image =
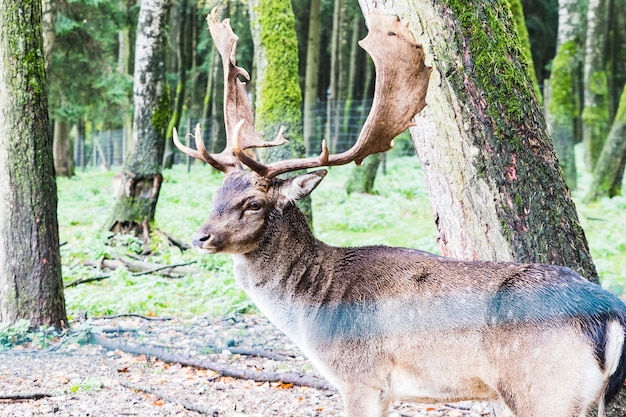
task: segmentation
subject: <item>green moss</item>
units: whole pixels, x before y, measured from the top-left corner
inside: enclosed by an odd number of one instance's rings
[[[625,85],[622,94],[620,98],[618,109],[615,116],[615,121],[625,121],[626,123],[626,87]]]
[[[302,101],[298,75],[298,48],[294,17],[290,2],[286,0],[261,0],[256,10],[259,17],[261,43],[265,46],[267,55],[267,64],[264,79],[256,81],[260,84],[260,94],[262,98],[256,110],[257,117],[264,127],[283,125],[290,127],[290,137],[301,136],[301,105]]]
[[[578,47],[576,42],[572,40],[560,46],[554,59],[552,65],[552,73],[550,79],[551,95],[551,99],[548,105],[550,113],[557,123],[566,121],[576,117],[578,112],[575,103],[575,98],[572,94],[574,63],[578,51]]]
[[[506,0],[515,22],[525,58],[528,64],[527,72],[533,83],[535,94],[540,102],[542,102],[542,98],[535,72],[532,58],[531,47],[527,28],[525,22],[524,14],[522,4],[520,0]]]
[[[156,108],[154,108],[152,118],[152,124],[156,132],[160,134],[164,135],[168,127],[170,118],[170,103],[169,88],[166,83],[163,88],[158,97],[158,104]]]
[[[532,66],[519,37],[510,35],[517,31],[505,0],[476,3],[476,5],[468,6],[467,0],[446,0],[446,4],[459,19],[461,26],[459,45],[467,46],[468,50],[464,56],[467,60],[465,68],[473,71],[477,89],[485,93],[481,98],[486,104],[485,113],[494,121],[495,135],[504,135],[507,130],[506,121],[513,123],[521,123],[526,114],[523,102],[525,97],[536,96],[531,75]]]

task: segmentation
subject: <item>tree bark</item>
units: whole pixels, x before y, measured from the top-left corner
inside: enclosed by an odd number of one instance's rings
[[[549,81],[551,95],[547,104],[548,114],[548,125],[564,176],[566,182],[570,189],[577,189],[577,173],[574,146],[577,141],[577,135],[581,105],[579,98],[578,87],[582,83],[578,76],[581,72],[580,63],[581,48],[580,39],[584,35],[580,26],[581,18],[581,13],[578,0],[560,0],[559,5],[559,24],[557,42],[557,52],[552,64],[552,70]]]
[[[148,241],[149,225],[153,220],[162,180],[161,167],[164,150],[165,131],[169,120],[169,94],[165,79],[165,44],[164,40],[167,9],[167,0],[142,0],[137,33],[134,76],[134,93],[133,148],[122,169],[122,191],[119,196],[108,224],[109,229],[116,233],[133,233],[144,237],[144,241]]]
[[[567,265],[597,283],[598,276],[570,194],[561,174],[559,166],[529,74],[530,64],[524,55],[512,21],[504,0],[473,1],[440,0],[435,2],[413,1],[359,0],[364,13],[375,7],[386,13],[397,15],[406,22],[418,41],[422,42],[434,68],[427,98],[429,104],[416,119],[417,125],[411,132],[427,181],[442,254],[463,259],[509,260]]]
[[[0,322],[13,322],[19,319],[29,319],[32,326],[51,325],[60,328],[67,322],[62,281],[57,216],[57,199],[52,144],[52,134],[49,123],[42,31],[42,3],[38,1],[14,0],[0,0],[0,130],[0,213]]]
[[[585,148],[585,159],[586,167],[589,171],[593,171],[607,136],[609,125],[608,88],[608,83],[605,65],[608,18],[608,9],[607,0],[590,0],[588,5],[584,68],[584,107],[582,116],[583,124],[583,141]]]

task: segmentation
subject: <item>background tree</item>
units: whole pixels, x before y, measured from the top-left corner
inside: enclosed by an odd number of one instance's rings
[[[307,154],[317,150],[313,144],[317,143],[315,126],[316,122],[315,113],[318,95],[318,76],[320,53],[321,22],[320,18],[321,0],[311,0],[310,6],[308,35],[306,47],[306,61],[305,78],[303,120],[303,137]]]
[[[575,208],[561,174],[530,75],[531,68],[516,33],[514,23],[506,1],[438,1],[433,3],[408,1],[391,3],[380,0],[360,0],[364,12],[374,7],[397,15],[406,20],[431,57],[434,68],[427,100],[429,104],[418,119],[418,127],[410,129],[429,188],[442,254],[465,259],[487,259],[550,263],[570,266],[596,283],[598,278]]]
[[[52,136],[49,126],[42,27],[42,3],[38,1],[0,0],[0,130],[0,188],[3,196],[0,200],[0,322],[12,322],[18,319],[29,319],[32,326],[52,325],[58,328],[67,322],[62,281],[58,231],[56,186],[52,153]]]
[[[584,104],[582,116],[583,126],[583,142],[585,146],[585,158],[586,166],[589,171],[593,170],[601,151],[608,132],[609,122],[608,83],[605,65],[606,59],[606,45],[608,22],[608,0],[590,0],[588,6],[584,66]]]
[[[165,78],[165,29],[168,3],[164,0],[142,0],[139,19],[135,51],[134,82],[134,101],[135,109],[133,125],[133,147],[122,168],[121,192],[117,199],[111,218],[108,223],[110,229],[116,233],[135,233],[143,236],[145,242],[149,240],[149,225],[153,220],[162,181],[161,168],[164,150],[165,130],[169,121],[169,93]]]
[[[125,25],[129,11],[118,7],[117,2],[93,2],[89,0],[65,1],[56,0],[54,10],[56,14],[55,36],[52,48],[52,61],[49,75],[50,91],[50,112],[55,124],[55,166],[59,169],[57,175],[73,176],[73,145],[70,138],[71,128],[77,125],[81,127],[79,134],[83,134],[83,126],[106,128],[123,125],[123,115],[129,111],[132,88],[132,78],[125,72],[119,71],[118,54],[119,33]]]
[[[552,70],[549,81],[549,92],[546,99],[548,103],[547,122],[567,185],[572,189],[577,188],[577,172],[574,145],[582,139],[582,129],[580,114],[582,109],[579,89],[582,84],[581,74],[582,70],[582,41],[584,34],[581,24],[582,18],[579,1],[575,0],[560,0],[559,24],[557,42],[557,52],[552,64]]]
[[[588,202],[592,202],[601,197],[612,197],[616,195],[621,195],[621,187],[615,187],[616,179],[623,175],[624,169],[624,155],[626,155],[626,85],[623,90],[619,107],[607,139],[594,170],[592,183],[585,199]]]
[[[272,147],[263,149],[262,156],[267,162],[305,156],[305,149],[302,134],[302,116],[301,112],[302,98],[299,82],[298,62],[298,44],[295,28],[295,19],[290,0],[249,0],[252,38],[254,42],[255,82],[255,127],[257,131],[262,132],[265,138],[270,140],[276,137],[281,126],[285,127],[284,135],[289,141],[289,146]],[[309,198],[298,205],[310,219],[312,215]]]
[[[174,146],[172,141],[173,129],[178,128],[181,120],[186,94],[188,72],[191,68],[192,56],[190,45],[192,45],[191,34],[189,29],[193,27],[194,16],[192,14],[192,9],[187,0],[179,0],[178,2],[174,2],[171,10],[170,42],[176,44],[175,53],[175,65],[177,72],[177,80],[173,94],[173,108],[167,129],[166,128],[165,151],[163,164],[164,168],[172,168],[174,161]]]

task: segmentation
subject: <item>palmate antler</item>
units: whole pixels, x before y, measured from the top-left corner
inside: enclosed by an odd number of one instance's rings
[[[321,153],[318,157],[286,160],[265,165],[246,153],[247,149],[270,146],[277,146],[285,143],[281,130],[276,140],[269,142],[263,141],[254,130],[253,114],[244,83],[239,80],[240,75],[249,80],[247,72],[235,64],[235,55],[237,36],[233,33],[228,18],[218,24],[216,9],[207,18],[210,31],[224,64],[225,90],[224,108],[227,137],[227,146],[221,153],[213,155],[206,151],[197,126],[195,135],[197,151],[182,145],[174,133],[174,143],[186,154],[205,161],[223,172],[240,169],[242,163],[262,176],[271,178],[286,172],[315,167],[344,165],[353,162],[360,164],[366,156],[391,149],[393,138],[414,124],[412,118],[426,106],[425,100],[431,69],[424,62],[425,55],[421,45],[416,43],[408,28],[394,16],[385,16],[376,11],[369,14],[370,31],[359,44],[372,56],[376,70],[376,80],[374,98],[369,115],[354,146],[345,152],[331,156],[323,140]]]

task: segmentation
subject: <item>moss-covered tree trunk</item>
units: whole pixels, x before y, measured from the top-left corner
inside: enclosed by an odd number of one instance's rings
[[[418,125],[411,130],[428,186],[442,254],[465,259],[510,260],[568,265],[596,283],[598,278],[570,193],[563,179],[530,74],[532,70],[515,31],[515,27],[506,0],[463,0],[413,1],[359,0],[365,12],[375,7],[384,12],[397,15],[408,23],[417,40],[423,43],[433,69],[427,100],[428,105],[416,119]]]
[[[166,84],[164,59],[165,53],[165,29],[167,0],[142,0],[137,31],[134,74],[134,115],[131,153],[126,159],[122,171],[122,187],[109,222],[109,228],[116,233],[134,233],[148,239],[149,225],[153,220],[162,180],[161,167],[164,152],[165,132],[169,119],[169,96]]]
[[[605,66],[608,19],[608,0],[590,0],[588,5],[584,68],[584,106],[582,115],[583,125],[583,141],[585,149],[585,159],[586,167],[590,172],[594,169],[607,136],[609,128],[608,80]]]
[[[14,0],[0,0],[0,192],[2,196],[0,200],[0,322],[13,322],[19,319],[29,319],[32,326],[49,325],[60,327],[67,322],[62,281],[57,216],[57,198],[52,146],[52,134],[49,124],[42,32],[42,3],[38,1]]]
[[[587,202],[594,201],[601,197],[611,197],[621,194],[621,181],[624,171],[624,161],[626,157],[626,85],[622,93],[619,107],[606,142],[601,153],[593,173],[593,180],[589,191],[586,197]]]
[[[256,81],[255,90],[255,127],[257,131],[262,132],[266,140],[271,140],[276,137],[281,126],[284,126],[284,136],[290,141],[288,146],[265,148],[261,154],[262,158],[267,162],[306,156],[303,138],[301,108],[302,102],[298,71],[298,47],[295,29],[295,20],[290,0],[249,0],[251,28],[254,45],[255,77]],[[300,200],[300,207],[310,219],[312,215],[309,199]]]
[[[582,83],[579,75],[582,71],[581,64],[581,39],[585,37],[581,27],[581,12],[578,0],[560,0],[559,5],[559,21],[557,41],[557,52],[552,64],[552,70],[549,81],[551,94],[547,104],[548,114],[548,125],[564,176],[567,185],[572,189],[577,188],[577,173],[574,146],[580,136],[580,118],[579,109],[581,108],[579,88]]]

